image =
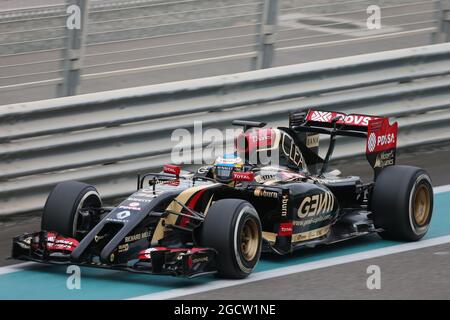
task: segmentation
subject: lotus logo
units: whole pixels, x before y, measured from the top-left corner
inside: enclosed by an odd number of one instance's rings
[[[116,214],[118,215],[116,215],[117,219],[118,219],[122,220],[130,216],[131,215],[130,211],[126,210],[127,211],[122,211]]]

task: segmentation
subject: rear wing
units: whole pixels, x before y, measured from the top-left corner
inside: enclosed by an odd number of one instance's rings
[[[328,162],[334,147],[334,140],[335,136],[346,136],[366,138],[366,157],[369,163],[375,171],[376,176],[383,167],[395,164],[397,137],[398,125],[396,122],[391,125],[388,118],[377,116],[361,114],[346,114],[341,112],[327,111],[320,111],[311,109],[306,112],[302,111],[291,113],[289,119],[290,129],[297,133],[304,133],[309,134],[308,139],[311,133],[317,134],[316,140],[318,141],[318,134],[327,134],[331,136],[329,152],[324,162]],[[313,151],[318,152],[318,149]]]
[[[370,121],[381,118],[377,116],[366,115],[362,114],[346,114],[341,112],[327,111],[310,110],[306,113],[304,125],[312,128],[316,127],[319,128],[337,128],[338,132],[336,133],[343,135],[347,135],[346,133],[350,133],[351,136],[352,131],[366,133],[364,134],[355,134],[355,136],[359,136],[363,137],[367,134],[367,130]]]

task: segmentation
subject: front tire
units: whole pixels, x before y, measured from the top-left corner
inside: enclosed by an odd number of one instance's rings
[[[200,231],[201,246],[214,248],[218,253],[216,257],[218,273],[220,277],[239,279],[247,277],[253,270],[260,258],[262,238],[261,225],[258,214],[252,205],[247,201],[235,199],[223,199],[215,202],[209,209]]]
[[[433,191],[430,178],[426,171],[419,168],[408,166],[395,166],[383,168],[376,180],[372,194],[371,203],[375,226],[385,230],[378,234],[384,239],[404,241],[416,241],[422,238],[428,230],[432,215],[433,205]]]
[[[67,237],[74,237],[79,239],[81,237],[78,233],[82,220],[79,215],[79,210],[86,208],[100,208],[102,205],[100,197],[97,191],[94,187],[87,184],[75,181],[68,181],[57,184],[51,192],[47,199],[42,216],[41,229],[43,230],[56,232]]]

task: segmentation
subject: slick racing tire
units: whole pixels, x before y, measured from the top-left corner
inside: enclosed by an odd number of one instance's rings
[[[375,227],[385,229],[378,234],[384,239],[404,241],[416,241],[422,238],[428,230],[432,215],[433,207],[433,191],[430,178],[425,170],[416,167],[395,165],[384,168],[377,177],[373,190],[371,198],[371,206]]]
[[[53,231],[67,237],[73,237],[80,238],[78,233],[82,220],[79,214],[79,210],[85,208],[100,208],[102,204],[100,197],[97,191],[94,187],[84,183],[73,181],[68,181],[57,184],[51,192],[47,199],[42,216],[41,229],[47,231]]]
[[[216,257],[218,273],[218,277],[238,279],[247,277],[252,271],[256,265],[260,257],[261,251],[262,235],[260,219],[256,211],[252,205],[246,201],[235,199],[226,199],[216,201],[210,208],[203,223],[200,233],[201,245],[215,249],[218,252]]]

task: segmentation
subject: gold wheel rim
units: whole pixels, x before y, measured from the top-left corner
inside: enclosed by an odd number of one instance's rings
[[[429,215],[430,211],[430,197],[428,189],[422,184],[416,191],[414,197],[413,207],[414,213],[414,218],[417,225],[421,226],[425,225],[428,220]]]
[[[241,243],[240,248],[241,246],[241,252],[246,261],[250,261],[254,259],[257,253],[259,241],[258,240],[258,230],[256,222],[251,219],[247,219],[242,229],[240,237]]]

